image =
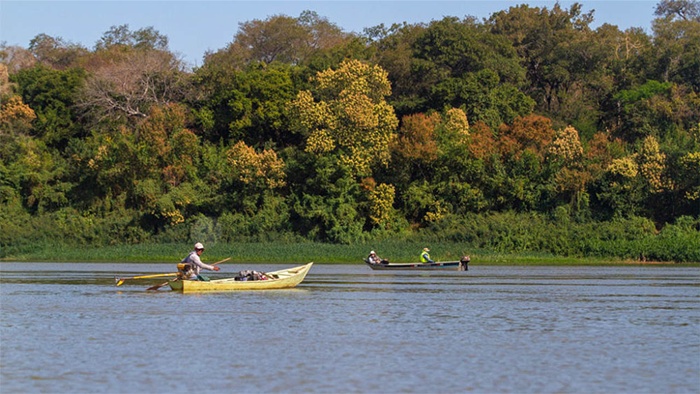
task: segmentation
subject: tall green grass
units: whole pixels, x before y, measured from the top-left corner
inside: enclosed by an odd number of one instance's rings
[[[215,243],[207,244],[203,260],[210,263],[227,258],[232,258],[228,263],[275,264],[301,264],[309,262],[328,264],[362,264],[370,250],[374,250],[382,257],[397,263],[417,262],[422,248],[428,246],[431,250],[431,257],[437,261],[454,261],[465,255],[471,255],[471,266],[486,265],[610,265],[629,264],[630,261],[612,258],[588,258],[555,256],[547,253],[524,252],[520,253],[503,253],[480,249],[472,249],[463,243],[445,242],[423,243],[391,241],[379,241],[374,243],[347,245],[305,242],[299,243],[243,243],[233,244]],[[176,263],[189,253],[192,247],[188,244],[139,244],[99,247],[71,247],[64,245],[44,245],[24,254],[4,258],[5,261],[58,262],[114,262],[137,263]],[[700,266],[700,262],[687,265]]]
[[[422,249],[427,246],[432,250],[431,255],[435,261],[453,261],[470,254],[473,264],[606,264],[622,262],[655,262],[700,263],[700,218],[682,217],[658,230],[650,220],[641,217],[621,218],[605,222],[577,222],[534,213],[503,212],[479,215],[474,214],[445,219],[429,228],[424,228],[408,233],[374,232],[361,239],[376,239],[372,242],[362,241],[346,244],[334,244],[308,241],[301,236],[287,237],[271,234],[264,240],[241,239],[237,242],[225,242],[214,234],[207,238],[195,235],[208,246],[204,258],[211,263],[231,256],[232,262],[255,263],[302,263],[313,261],[320,263],[360,264],[372,249],[382,257],[398,263],[417,262]],[[0,233],[0,259],[7,261],[162,262],[175,263],[189,252],[195,240],[187,241],[188,234],[169,237],[121,240],[117,238],[109,238],[109,242],[71,237],[68,231],[65,237],[54,237],[38,232],[28,238],[12,231]],[[48,222],[39,228],[53,229]]]

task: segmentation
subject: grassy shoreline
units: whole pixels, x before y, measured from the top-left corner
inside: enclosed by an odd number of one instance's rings
[[[467,245],[451,243],[434,243],[427,245],[404,242],[390,242],[385,241],[374,244],[339,245],[316,243],[253,243],[231,244],[214,243],[206,244],[207,248],[203,257],[204,262],[212,262],[231,257],[230,263],[300,264],[312,261],[322,264],[361,264],[371,249],[376,251],[380,256],[396,263],[417,262],[420,251],[426,246],[430,247],[432,258],[437,261],[449,261],[458,260],[461,256],[471,255],[471,266],[486,265],[568,266],[625,266],[632,265],[700,267],[700,262],[684,263],[627,260],[611,258],[567,257],[538,253],[521,253],[503,254],[486,250],[470,249]],[[4,256],[0,260],[4,262],[71,262],[112,263],[116,262],[133,263],[166,263],[171,264],[180,260],[191,250],[191,246],[184,244],[140,244],[97,247],[78,247],[63,245],[40,246],[32,251]]]

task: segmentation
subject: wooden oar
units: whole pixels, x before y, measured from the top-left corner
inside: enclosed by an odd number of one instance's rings
[[[146,289],[146,291],[155,291],[164,286],[170,283],[172,281],[170,280],[163,283],[156,285],[153,286]],[[176,280],[178,279],[173,279]]]
[[[172,281],[170,280],[163,283],[156,285],[153,286],[146,289],[148,291],[153,291],[157,290],[162,287],[170,283]],[[232,258],[227,258],[225,259],[214,263],[211,265],[216,265],[222,263],[231,259]]]
[[[170,276],[175,276],[178,274],[176,273],[169,273],[167,274],[161,274],[147,275],[130,277],[122,278],[115,278],[116,286],[121,286],[124,282],[125,280],[134,279],[142,279],[159,277]]]

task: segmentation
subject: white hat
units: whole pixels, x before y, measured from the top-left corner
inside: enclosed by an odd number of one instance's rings
[[[204,247],[203,244],[198,242],[194,245],[194,249],[197,250],[202,249],[203,251]]]
[[[375,254],[375,251],[371,251],[370,254]]]

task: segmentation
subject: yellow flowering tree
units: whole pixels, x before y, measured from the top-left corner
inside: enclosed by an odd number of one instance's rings
[[[636,177],[638,173],[638,167],[636,163],[636,155],[632,155],[618,159],[614,159],[607,169],[608,173],[622,180],[630,180]],[[618,185],[627,189],[628,187],[621,181],[612,183],[615,185]]]
[[[679,161],[680,163],[680,167],[684,175],[685,175],[682,180],[682,189],[683,191],[682,196],[689,202],[697,204],[700,200],[700,151],[696,152],[690,152],[681,157]]]
[[[227,158],[232,172],[239,182],[245,185],[250,185],[262,189],[276,189],[285,186],[284,162],[277,155],[274,150],[266,149],[259,153],[253,148],[240,141],[227,150]]]
[[[392,93],[386,72],[381,67],[368,65],[357,60],[345,60],[336,70],[330,69],[317,73],[312,80],[315,94],[302,90],[291,104],[291,109],[296,116],[298,129],[307,136],[305,151],[321,155],[337,155],[339,162],[348,166],[354,176],[371,176],[371,166],[376,163],[387,164],[389,160],[389,145],[395,135],[398,122],[393,109],[384,99]]]
[[[445,113],[443,126],[444,128],[444,133],[447,134],[457,136],[463,141],[469,134],[469,125],[466,113],[462,109],[456,108],[450,108]]]
[[[609,207],[611,216],[624,217],[634,216],[640,212],[643,197],[638,176],[639,172],[639,168],[637,162],[637,154],[632,154],[624,157],[613,159],[607,167],[602,180],[601,192],[597,193],[599,198]]]
[[[583,155],[583,148],[580,141],[578,132],[573,126],[569,126],[561,130],[555,132],[555,136],[548,150],[550,154],[560,159],[568,166],[580,166],[580,160]]]
[[[386,228],[391,218],[392,213],[394,210],[393,206],[395,197],[395,187],[392,185],[382,183],[369,192],[368,198],[369,202],[369,219],[372,224]]]
[[[287,184],[284,162],[273,149],[257,150],[243,142],[239,141],[227,148],[224,153],[224,165],[221,169],[222,184],[218,191],[218,196],[216,206],[223,206],[223,212],[217,225],[222,238],[229,241],[241,236],[249,236],[255,234],[264,234],[269,231],[276,231],[286,226],[289,221],[288,214],[288,208],[281,191]]]
[[[665,165],[666,155],[660,152],[657,140],[652,136],[647,136],[642,142],[639,153],[637,157],[638,161],[639,171],[651,193],[660,193],[664,188],[664,183],[662,176],[665,169]]]
[[[362,238],[364,227],[385,227],[391,215],[395,191],[393,185],[381,185],[369,188],[359,186],[362,178],[371,178],[376,165],[388,165],[390,158],[390,146],[395,137],[398,121],[393,109],[385,100],[392,93],[387,72],[380,67],[367,64],[357,60],[345,60],[336,68],[319,72],[311,79],[312,89],[298,93],[297,98],[290,103],[290,113],[295,130],[305,137],[305,153],[310,159],[304,167],[305,179],[298,193],[301,197],[294,205],[295,214],[299,216],[297,223],[309,236],[340,242],[353,242]]]
[[[36,118],[36,114],[29,106],[25,104],[20,96],[15,95],[10,97],[9,99],[0,101],[0,134],[14,134],[27,133],[31,128],[32,122]]]
[[[548,158],[553,162],[555,171],[554,177],[554,181],[557,193],[562,193],[567,196],[572,207],[578,210],[582,208],[582,203],[587,200],[587,196],[585,196],[587,184],[593,179],[589,172],[585,170],[583,163],[583,148],[580,140],[578,131],[572,126],[568,126],[563,129],[556,130],[554,138],[548,148]]]

